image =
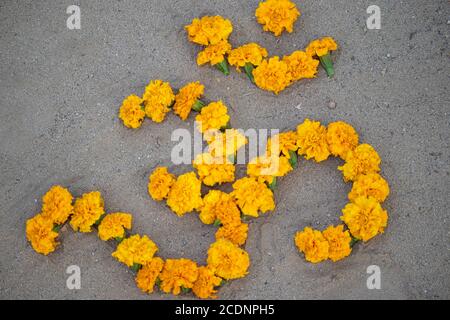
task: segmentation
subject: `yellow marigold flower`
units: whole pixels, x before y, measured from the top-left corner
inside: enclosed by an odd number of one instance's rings
[[[320,231],[311,229],[310,227],[305,227],[303,231],[296,233],[295,239],[295,243],[299,251],[304,252],[306,260],[313,263],[317,263],[323,261],[327,259],[329,254],[329,244]]]
[[[358,197],[353,202],[346,205],[342,210],[343,214],[340,218],[347,225],[350,230],[350,233],[356,238],[364,241],[365,242],[371,239],[379,233],[383,233],[384,229],[387,225],[388,216],[387,211],[384,210],[376,199],[372,197]]]
[[[217,131],[212,130],[204,135],[204,137],[208,144],[208,152],[215,157],[227,157],[231,155],[236,155],[237,151],[242,147],[248,143],[248,139],[242,134],[240,130],[234,129],[226,129],[224,133]]]
[[[327,128],[327,140],[330,152],[335,156],[338,156],[345,160],[348,152],[354,150],[358,144],[359,137],[355,129],[350,125],[346,123],[341,121],[337,121],[329,124]]]
[[[200,19],[195,18],[190,25],[185,26],[190,41],[201,45],[205,45],[215,44],[223,40],[227,40],[233,29],[231,21],[220,16],[205,16]]]
[[[263,60],[261,64],[252,71],[255,83],[260,89],[271,91],[277,94],[286,88],[290,83],[291,79],[288,73],[288,65],[284,61],[280,60],[278,56],[274,56],[267,60]]]
[[[49,191],[43,196],[43,200],[42,211],[41,215],[46,219],[51,221],[56,224],[62,224],[66,222],[69,217],[72,213],[73,209],[72,203],[73,197],[69,191],[65,188],[58,185],[56,185],[51,187]]]
[[[284,176],[293,169],[287,158],[283,156],[278,156],[274,155],[270,156],[265,155],[265,156],[256,157],[249,162],[247,166],[247,175],[255,178],[262,182],[272,183],[274,177],[279,177]]]
[[[174,102],[175,96],[171,87],[169,83],[161,80],[152,80],[146,88],[143,97],[145,108],[145,114],[155,122],[159,123],[163,121],[167,112],[171,111],[169,107]]]
[[[272,192],[265,183],[258,181],[254,178],[250,177],[245,177],[236,181],[233,185],[233,190],[231,194],[234,198],[236,202],[244,214],[255,217],[258,217],[258,212],[264,213],[268,211],[274,210],[275,206],[274,198]]]
[[[225,225],[220,227],[215,234],[216,240],[223,239],[225,239],[239,246],[242,246],[246,242],[248,235],[248,224],[242,223],[241,223],[237,225]]]
[[[92,192],[83,194],[81,198],[77,198],[75,201],[73,213],[70,223],[74,231],[85,232],[91,232],[91,228],[100,218],[104,213],[104,202],[99,191],[94,191]]]
[[[127,238],[120,242],[116,249],[112,254],[114,258],[130,267],[136,264],[144,265],[150,262],[158,249],[157,245],[148,237],[146,235],[142,236],[136,234]]]
[[[307,118],[304,122],[297,127],[298,145],[299,146],[298,153],[300,155],[304,155],[306,159],[314,158],[315,162],[320,162],[327,159],[330,154],[326,137],[327,133],[326,127],[322,126],[319,121],[312,121]]]
[[[297,8],[295,4],[289,0],[267,0],[263,2],[260,2],[258,7],[255,13],[257,20],[263,26],[263,30],[273,32],[275,36],[278,36],[285,30],[290,33],[293,31],[293,25],[300,15],[300,12]]]
[[[319,63],[319,60],[314,59],[306,54],[305,52],[301,51],[294,51],[291,55],[283,57],[283,61],[287,64],[288,68],[288,76],[292,81],[296,81],[305,78],[314,78],[316,75]]]
[[[196,120],[198,124],[199,131],[203,133],[208,130],[215,129],[219,129],[226,126],[230,119],[230,117],[227,112],[227,108],[221,100],[216,102],[212,102],[206,106],[201,109],[200,114],[196,115]]]
[[[201,182],[196,176],[194,172],[190,172],[179,176],[171,188],[168,195],[167,202],[168,206],[179,216],[183,216],[185,213],[190,212],[194,210],[199,208],[202,204],[201,191]]]
[[[365,197],[371,197],[375,198],[378,202],[382,202],[386,199],[390,192],[388,183],[382,176],[377,173],[371,173],[367,174],[362,174],[357,177],[353,184],[352,190],[348,195],[348,199],[353,202],[357,198],[362,196]]]
[[[289,151],[297,152],[298,148],[297,141],[298,140],[296,131],[288,131],[273,136],[273,137],[269,138],[267,144],[266,149],[267,151],[267,155],[271,155],[273,147],[274,151],[278,149],[280,154],[284,155],[288,159],[290,159]],[[275,140],[278,144],[278,148],[274,145],[272,145]]]
[[[145,112],[142,108],[141,105],[143,101],[142,99],[135,95],[129,95],[123,102],[120,108],[119,113],[119,117],[123,122],[126,127],[135,129],[141,126],[145,116]]]
[[[372,146],[368,144],[361,144],[352,151],[348,152],[346,158],[344,166],[339,166],[338,169],[343,172],[344,180],[347,181],[353,181],[361,174],[375,173],[380,171],[380,167],[381,159],[378,154]]]
[[[223,280],[219,277],[215,276],[214,271],[210,268],[206,266],[202,266],[198,268],[198,277],[194,284],[192,288],[193,293],[198,297],[203,299],[212,298],[216,298],[215,293],[218,291],[213,288],[220,285]]]
[[[98,230],[98,235],[101,240],[106,241],[115,238],[123,238],[125,234],[125,229],[131,229],[132,219],[132,215],[128,213],[116,212],[118,213],[113,213],[109,214],[104,217],[99,225]]]
[[[198,53],[197,58],[197,63],[199,66],[205,64],[209,62],[212,66],[220,63],[225,60],[225,55],[231,50],[231,46],[227,40],[223,40],[215,44],[209,45],[202,51]]]
[[[181,291],[182,288],[190,289],[193,288],[195,282],[198,278],[198,269],[197,264],[193,261],[187,259],[181,258],[183,259],[167,259],[165,263],[162,271],[159,277],[161,281],[160,288],[164,292],[168,293],[172,292],[174,295],[178,295]]]
[[[239,72],[240,67],[244,67],[246,63],[250,63],[254,66],[258,66],[268,55],[268,53],[266,49],[255,43],[249,43],[234,49],[229,52],[228,56],[228,60],[229,64],[236,67]]]
[[[188,84],[179,90],[178,94],[175,97],[175,103],[173,107],[174,112],[183,120],[186,120],[189,115],[193,105],[204,93],[204,86],[198,82],[193,82]]]
[[[56,241],[58,234],[57,232],[53,231],[53,222],[48,219],[43,217],[42,214],[38,214],[32,218],[28,219],[26,223],[26,236],[28,241],[30,241],[32,246],[35,251],[42,254],[47,255],[55,250],[58,244]]]
[[[167,171],[167,167],[157,167],[149,177],[148,190],[149,195],[156,201],[161,201],[167,197],[172,186],[176,182],[175,176]]]
[[[199,219],[205,224],[212,224],[218,219],[222,225],[235,226],[241,224],[240,212],[234,200],[231,195],[226,193],[219,190],[211,190],[203,197],[203,204],[200,210]]]
[[[324,237],[328,242],[329,246],[329,258],[334,262],[335,262],[349,256],[352,250],[350,246],[351,238],[350,234],[348,230],[344,231],[343,229],[344,227],[343,225],[339,225],[335,227],[334,226],[330,226],[325,230],[322,233]]]
[[[320,57],[326,55],[330,51],[338,50],[337,49],[338,47],[334,39],[330,37],[323,37],[325,38],[315,40],[310,43],[305,50],[307,55],[312,56],[316,56]]]
[[[207,186],[213,186],[216,184],[221,184],[227,182],[233,182],[235,178],[235,168],[234,164],[229,161],[226,157],[220,158],[216,157],[212,157],[210,153],[198,154],[193,163],[193,167],[197,169],[200,180]]]
[[[135,279],[137,285],[143,292],[152,293],[157,279],[164,266],[164,261],[158,257],[154,257],[138,271],[137,275]]]
[[[229,241],[224,239],[219,239],[210,246],[208,253],[207,263],[209,267],[215,270],[215,274],[222,278],[229,280],[244,277],[247,273],[250,263],[250,259],[248,253]]]

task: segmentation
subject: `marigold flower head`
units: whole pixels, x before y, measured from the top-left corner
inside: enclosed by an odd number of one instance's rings
[[[288,71],[288,66],[285,61],[280,60],[278,56],[274,56],[267,60],[263,60],[260,65],[255,68],[252,73],[253,73],[255,84],[262,89],[265,90],[271,91],[277,94],[286,88],[290,84],[291,80]]]
[[[312,56],[316,56],[320,57],[325,55],[329,53],[329,51],[332,51],[337,50],[338,47],[336,42],[335,41],[332,37],[323,37],[325,38],[315,40],[310,43],[305,50],[307,55]]]
[[[227,112],[228,111],[226,106],[221,100],[216,102],[212,102],[206,106],[203,107],[200,112],[196,117],[196,120],[198,124],[199,131],[203,133],[208,130],[215,129],[219,129],[226,126],[230,119],[230,117]]]
[[[55,250],[58,244],[56,240],[58,236],[57,232],[53,231],[54,224],[50,219],[46,218],[40,214],[38,214],[32,218],[28,219],[26,223],[26,236],[28,241],[30,241],[32,246],[35,251],[42,254],[47,255]]]
[[[175,96],[171,87],[169,83],[161,80],[152,80],[146,88],[143,97],[145,108],[145,114],[155,122],[159,123],[163,121],[167,112],[171,111],[169,107],[174,102]]]
[[[192,288],[193,293],[198,297],[203,299],[212,298],[216,298],[215,293],[218,291],[213,288],[220,285],[223,280],[219,277],[215,276],[214,271],[210,267],[206,266],[202,266],[198,268],[198,277],[194,284]]]
[[[202,204],[201,191],[201,182],[196,176],[194,172],[191,172],[180,175],[172,186],[169,192],[167,200],[168,205],[178,216],[182,216],[186,213],[194,210],[199,208]]]
[[[119,113],[119,117],[123,122],[126,127],[135,129],[141,126],[145,116],[145,112],[142,108],[141,105],[143,101],[141,98],[135,95],[129,95],[123,102],[120,108]]]
[[[353,181],[361,174],[375,173],[380,171],[380,167],[381,159],[378,154],[372,146],[368,144],[362,144],[358,146],[353,150],[347,153],[344,165],[338,167],[338,170],[342,171],[345,181]]]
[[[344,231],[344,225],[339,225],[335,227],[334,226],[330,226],[325,230],[322,233],[324,237],[328,242],[329,246],[329,258],[334,262],[338,261],[346,257],[350,254],[352,250],[350,246],[351,238],[350,234],[348,230]]]
[[[291,55],[283,57],[283,61],[287,64],[288,68],[288,76],[292,81],[296,81],[305,78],[313,78],[316,76],[317,70],[319,64],[319,60],[314,59],[310,56],[308,56],[305,52],[301,51],[294,51]]]
[[[343,215],[340,218],[348,227],[352,235],[356,238],[364,241],[365,242],[371,239],[379,233],[383,233],[384,229],[387,225],[388,216],[387,211],[384,210],[376,199],[372,197],[357,197],[352,203],[348,203],[342,210]]]
[[[327,133],[326,127],[322,126],[319,121],[312,121],[307,118],[304,122],[297,127],[298,144],[299,148],[297,154],[304,155],[307,160],[313,158],[316,162],[320,162],[327,159],[330,154],[326,137]]]
[[[275,36],[278,36],[285,30],[290,33],[293,31],[293,25],[300,15],[300,12],[297,8],[295,4],[289,0],[267,0],[260,3],[255,13],[258,22],[263,26],[263,30],[273,32]]]
[[[225,157],[222,158],[214,157],[209,153],[198,154],[193,163],[193,167],[197,169],[200,180],[207,186],[213,186],[216,184],[220,184],[234,181],[235,177],[235,166]]]
[[[299,251],[304,252],[306,260],[313,263],[317,263],[323,261],[327,259],[329,255],[329,244],[320,231],[311,229],[310,227],[305,227],[303,231],[297,232],[295,238],[295,243]]]
[[[203,204],[200,210],[199,217],[201,221],[205,224],[212,224],[218,219],[222,225],[236,226],[241,224],[240,212],[234,200],[231,195],[226,193],[219,190],[211,190],[203,197]]]
[[[349,200],[353,202],[357,198],[362,196],[365,197],[371,197],[375,198],[378,202],[382,202],[386,199],[390,192],[388,183],[382,176],[377,173],[370,173],[368,174],[363,174],[359,175],[353,183],[353,186],[351,191],[348,195]]]
[[[198,278],[198,269],[197,264],[193,261],[187,259],[181,258],[183,259],[168,259],[166,260],[162,271],[159,276],[160,280],[161,280],[160,289],[165,292],[168,293],[172,292],[174,295],[178,295],[181,291],[182,288],[191,289],[193,288],[195,282]]]
[[[208,144],[208,151],[212,156],[217,157],[227,157],[231,155],[236,155],[238,150],[249,142],[244,134],[240,130],[236,129],[226,129],[223,133],[217,130],[211,130],[205,133],[204,137]]]
[[[225,239],[231,242],[236,245],[241,246],[246,242],[248,235],[248,224],[242,223],[236,225],[230,224],[225,225],[220,227],[215,234],[216,240],[223,239]]]
[[[173,107],[174,112],[183,120],[186,120],[189,115],[193,105],[204,93],[204,86],[198,82],[192,82],[181,88],[175,97],[175,103]]]
[[[154,257],[138,271],[137,275],[135,279],[137,285],[143,292],[152,293],[157,279],[164,266],[164,261],[158,257]]]
[[[42,212],[41,214],[44,218],[49,220],[56,224],[62,224],[66,222],[69,217],[72,213],[73,209],[72,203],[73,197],[69,191],[65,188],[58,185],[56,185],[51,187],[49,191],[43,196]]]
[[[198,44],[208,46],[206,45],[215,44],[223,40],[227,40],[233,29],[231,21],[220,16],[205,16],[201,18],[195,18],[190,25],[185,26],[190,41]]]
[[[247,271],[250,265],[250,259],[248,253],[229,241],[224,239],[219,239],[211,245],[208,251],[207,265],[215,271],[215,274],[222,278],[229,280],[244,277],[248,273]]]
[[[231,46],[227,40],[223,40],[215,44],[208,45],[204,50],[199,52],[197,56],[197,63],[199,66],[208,63],[210,63],[212,66],[220,63],[225,60],[225,55],[231,50]]]
[[[277,151],[288,159],[290,159],[289,151],[294,151],[295,153],[298,149],[297,140],[298,140],[296,131],[288,131],[286,132],[280,133],[269,138],[267,144],[266,148],[267,152],[267,155],[271,155],[273,152]],[[273,144],[276,142],[278,146]]]
[[[283,156],[278,156],[274,155],[270,156],[264,155],[253,159],[248,163],[247,168],[247,175],[255,178],[262,182],[272,183],[274,177],[279,177],[284,176],[293,169],[287,158]]]
[[[107,241],[114,238],[123,238],[125,234],[125,229],[131,229],[132,219],[132,215],[128,213],[118,212],[109,214],[104,217],[99,225],[98,229],[98,233],[100,240]]]
[[[235,66],[240,71],[240,67],[244,67],[246,63],[250,63],[254,66],[258,66],[268,55],[268,53],[266,49],[255,43],[249,43],[244,45],[237,48],[231,50],[228,55],[228,61],[230,65]]]
[[[94,191],[92,192],[83,194],[81,198],[77,198],[75,201],[73,213],[70,223],[74,231],[85,232],[91,232],[91,228],[100,218],[104,213],[104,202],[99,191]]]
[[[144,265],[150,262],[158,249],[157,245],[148,237],[146,235],[142,236],[136,234],[122,240],[119,244],[116,249],[112,254],[114,258],[130,267],[136,264]]]
[[[350,125],[342,121],[332,122],[333,123],[328,124],[327,131],[327,140],[330,152],[335,156],[338,156],[345,160],[348,152],[354,150],[358,144],[359,137],[355,129]]]
[[[170,189],[176,180],[174,175],[168,172],[167,167],[157,167],[152,173],[149,178],[148,188],[148,192],[151,197],[156,201],[160,201],[164,199],[168,196]]]
[[[272,192],[265,183],[259,181],[252,177],[245,177],[236,181],[233,185],[233,190],[231,194],[234,198],[236,202],[244,214],[255,217],[258,217],[258,212],[264,213],[268,211],[274,210],[275,206],[274,198]]]

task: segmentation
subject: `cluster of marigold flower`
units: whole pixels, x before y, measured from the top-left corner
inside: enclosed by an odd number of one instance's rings
[[[250,80],[260,88],[277,94],[298,80],[315,77],[320,60],[330,78],[334,75],[333,63],[329,53],[337,49],[337,43],[330,37],[326,37],[312,41],[304,51],[296,51],[281,58],[277,56],[269,57],[266,49],[255,43],[249,43],[233,49],[228,39],[233,30],[231,21],[220,16],[205,16],[193,19],[191,24],[185,27],[190,41],[206,47],[197,56],[197,64],[202,65],[207,63],[216,67],[225,74],[230,74],[228,65],[235,66],[239,72],[242,67]],[[268,0],[260,3],[255,14],[259,23],[263,25],[264,30],[273,32],[278,37],[285,30],[292,33],[294,23],[301,14],[295,4],[288,0]]]

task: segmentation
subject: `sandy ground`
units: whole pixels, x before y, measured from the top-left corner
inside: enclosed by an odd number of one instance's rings
[[[382,30],[366,30],[366,9],[373,1],[296,1],[303,13],[293,33],[277,38],[263,31],[253,18],[257,1],[81,1],[81,30],[66,29],[66,8],[77,1],[9,1],[0,2],[0,131],[0,205],[0,297],[4,299],[149,299],[170,299],[174,296],[157,293],[144,296],[135,285],[131,272],[111,257],[112,247],[100,241],[95,234],[74,233],[70,228],[63,229],[60,249],[47,257],[35,253],[24,238],[25,221],[40,210],[40,197],[54,184],[66,185],[76,196],[95,189],[102,191],[108,211],[128,211],[134,214],[134,232],[147,234],[159,245],[161,257],[187,257],[204,264],[208,246],[213,241],[215,228],[201,224],[195,214],[179,218],[161,203],[151,201],[146,190],[148,175],[156,165],[169,165],[177,174],[191,169],[187,166],[175,166],[170,163],[171,133],[175,128],[193,129],[193,115],[185,123],[172,114],[162,125],[147,121],[140,130],[127,130],[118,119],[117,112],[123,98],[132,93],[141,94],[149,79],[162,78],[179,87],[190,81],[199,80],[206,85],[206,96],[211,100],[222,99],[229,106],[233,127],[291,129],[308,117],[327,123],[338,120],[348,121],[359,131],[362,141],[372,144],[383,158],[382,173],[390,183],[391,195],[384,205],[390,215],[389,226],[384,234],[363,245],[357,245],[352,255],[339,263],[326,262],[318,265],[307,263],[294,247],[293,238],[296,231],[308,225],[321,229],[330,224],[336,224],[350,187],[336,170],[339,160],[332,159],[320,164],[302,161],[298,169],[280,182],[276,195],[277,208],[274,212],[250,222],[249,238],[245,247],[253,260],[248,277],[228,283],[220,291],[220,298],[257,299],[275,298],[292,299],[310,298],[379,299],[450,299],[449,238],[450,112],[449,103],[449,40],[450,6],[446,0],[378,1],[382,16]],[[329,35],[337,40],[341,49],[334,55],[336,76],[330,80],[321,69],[317,78],[296,84],[277,96],[252,86],[244,75],[233,72],[227,78],[211,67],[196,67],[195,56],[200,48],[187,41],[183,26],[196,16],[220,14],[232,20],[234,29],[229,41],[235,46],[252,41],[265,46],[271,55],[282,55],[305,47],[312,38]],[[66,267],[76,264],[81,268],[82,286],[79,291],[66,288]],[[377,264],[381,270],[381,290],[368,290],[366,267]]]

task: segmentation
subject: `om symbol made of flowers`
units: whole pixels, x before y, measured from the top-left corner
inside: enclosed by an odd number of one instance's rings
[[[135,279],[137,286],[146,293],[151,293],[157,286],[161,291],[175,295],[192,291],[198,298],[215,298],[218,288],[226,281],[246,276],[250,265],[250,256],[243,248],[247,239],[248,225],[245,220],[274,210],[276,205],[273,191],[282,178],[298,166],[300,157],[321,162],[332,156],[338,157],[344,161],[338,168],[342,173],[345,182],[352,182],[353,186],[348,196],[349,203],[342,209],[341,223],[321,231],[307,227],[293,235],[295,244],[308,262],[316,263],[329,259],[334,262],[349,256],[355,243],[368,241],[385,230],[389,214],[380,206],[389,194],[388,182],[379,174],[381,159],[371,144],[359,144],[359,136],[352,126],[342,121],[333,122],[325,126],[318,122],[307,119],[293,130],[270,137],[264,153],[248,163],[245,177],[235,180],[235,162],[237,151],[249,142],[240,130],[231,128],[227,106],[221,101],[206,102],[203,97],[205,86],[199,82],[188,83],[175,94],[170,84],[161,80],[151,80],[141,97],[133,94],[124,99],[119,111],[119,117],[127,128],[138,129],[146,117],[155,122],[162,122],[171,110],[185,121],[192,111],[197,112],[196,119],[208,145],[207,151],[196,156],[192,164],[194,170],[176,177],[165,167],[158,167],[149,175],[148,195],[156,201],[165,201],[168,207],[179,217],[191,212],[196,212],[201,222],[218,228],[215,234],[216,241],[209,246],[206,265],[200,266],[190,259],[163,259],[157,256],[158,246],[146,235],[131,234],[132,214],[125,212],[105,213],[103,197],[99,191],[86,192],[75,200],[68,189],[55,184],[43,197],[41,212],[26,221],[26,236],[36,252],[46,255],[56,250],[58,234],[62,226],[68,222],[74,231],[86,233],[96,230],[100,239],[117,245],[112,256],[136,272]],[[319,63],[323,64],[330,78],[335,72],[328,52],[338,49],[335,40],[327,37],[311,42],[305,51],[297,51],[283,58],[275,57],[267,59],[268,51],[254,42],[232,49],[227,40],[233,29],[230,21],[219,16],[195,19],[186,28],[190,41],[207,47],[197,56],[197,63],[215,65],[225,74],[229,73],[228,63],[239,69],[243,68],[250,79],[259,87],[277,94],[292,83],[301,79],[315,77]],[[294,22],[301,14],[290,0],[268,0],[261,3],[256,12],[256,17],[266,31],[279,35],[284,31],[292,32]],[[231,182],[233,191],[229,193],[214,189],[205,194],[200,193],[202,184],[212,187]]]

